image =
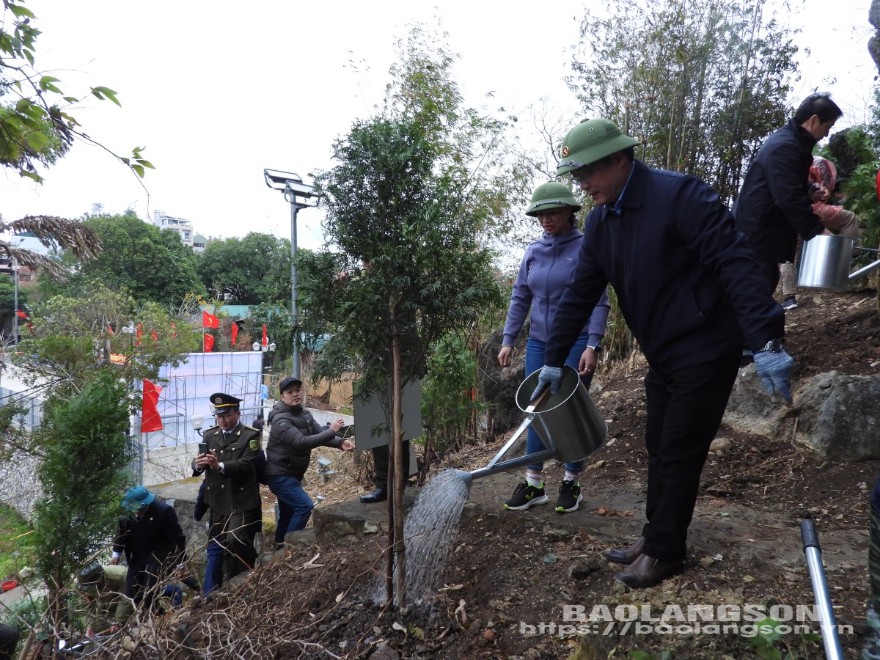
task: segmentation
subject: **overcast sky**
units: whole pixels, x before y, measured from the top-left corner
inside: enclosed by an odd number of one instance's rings
[[[158,167],[145,177],[146,193],[133,176],[99,148],[79,143],[60,163],[44,172],[46,181],[41,187],[0,172],[0,214],[8,221],[30,213],[78,217],[100,203],[108,213],[120,213],[130,206],[143,218],[157,210],[193,221],[196,232],[216,236],[242,236],[252,230],[290,237],[289,208],[281,194],[265,187],[262,171],[267,167],[297,172],[308,181],[308,172],[330,168],[331,141],[347,133],[354,119],[368,116],[382,99],[396,39],[404,37],[414,20],[442,27],[447,33],[451,50],[462,55],[453,72],[471,105],[520,111],[542,98],[559,111],[572,111],[572,124],[579,120],[574,99],[563,82],[584,4],[563,1],[523,4],[486,0],[446,0],[435,4],[393,0],[317,2],[298,0],[253,0],[246,4],[214,0],[153,0],[136,4],[119,0],[27,0],[43,33],[38,42],[37,66],[61,78],[65,92],[81,95],[90,85],[105,85],[117,91],[123,107],[94,101],[73,112],[90,136],[123,156],[134,146],[146,146],[144,155]],[[800,44],[813,50],[803,67],[804,79],[795,94],[798,100],[815,89],[830,90],[847,115],[837,126],[864,121],[875,70],[867,51],[869,0],[803,0],[785,15],[790,26],[805,28]],[[299,245],[320,246],[319,211],[306,210],[299,213]]]

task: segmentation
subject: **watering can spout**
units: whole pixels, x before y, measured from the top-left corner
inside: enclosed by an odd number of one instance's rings
[[[452,471],[454,475],[461,479],[469,488],[473,478],[472,473],[465,471],[456,469]]]

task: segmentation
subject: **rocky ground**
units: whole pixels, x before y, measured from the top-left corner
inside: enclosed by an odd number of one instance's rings
[[[172,619],[156,622],[144,642],[175,657],[376,658],[662,658],[824,657],[816,621],[798,621],[798,609],[813,606],[814,598],[802,547],[799,520],[810,515],[818,532],[841,639],[847,658],[858,655],[867,591],[868,495],[880,471],[880,461],[825,462],[787,437],[765,437],[721,429],[704,472],[700,496],[691,531],[685,572],[654,589],[631,591],[612,580],[617,567],[602,560],[600,551],[635,539],[643,522],[646,455],[642,445],[645,417],[641,382],[645,364],[601,365],[594,399],[609,423],[608,442],[591,456],[582,482],[585,498],[580,511],[562,516],[546,505],[523,512],[505,512],[501,506],[521,477],[518,470],[474,481],[445,566],[437,564],[440,588],[411,603],[405,615],[375,603],[370,595],[382,590],[384,505],[363,505],[355,500],[365,481],[365,471],[340,454],[331,454],[337,472],[328,482],[314,480],[307,489],[323,498],[318,512],[360,518],[365,532],[320,545],[307,533],[289,548],[273,554],[245,581],[203,602],[199,598]],[[880,370],[880,323],[875,292],[800,294],[800,307],[788,313],[788,347],[797,360],[795,380],[828,370],[870,375]],[[433,470],[482,468],[498,449],[501,442],[448,457]],[[811,632],[781,627],[779,636],[756,634],[755,620],[769,616],[788,627],[805,623]],[[554,499],[560,467],[548,464],[548,493]],[[581,612],[598,614],[597,622],[565,621]],[[738,611],[748,620],[718,622],[719,617],[734,618]],[[414,501],[419,489],[411,488],[407,498]],[[657,620],[666,611],[668,626]]]

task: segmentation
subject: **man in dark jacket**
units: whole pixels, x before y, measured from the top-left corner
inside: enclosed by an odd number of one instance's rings
[[[642,537],[628,549],[608,551],[606,558],[628,566],[614,578],[634,588],[650,587],[682,570],[688,528],[695,505],[701,472],[711,443],[718,428],[738,370],[742,346],[745,342],[756,350],[755,365],[766,387],[788,399],[792,358],[782,349],[783,311],[768,293],[754,254],[733,224],[733,219],[715,191],[695,177],[651,168],[633,158],[637,142],[608,120],[596,119],[579,123],[565,138],[557,174],[570,173],[595,204],[585,222],[584,237],[574,271],[559,302],[548,340],[538,386],[558,390],[562,366],[572,344],[608,284],[614,287],[622,313],[650,364],[645,381],[647,407],[646,446],[648,453],[647,520]]]
[[[309,520],[314,503],[302,487],[302,482],[309,463],[312,449],[321,446],[333,447],[345,451],[353,451],[354,443],[336,435],[344,425],[344,420],[340,418],[330,423],[328,427],[322,427],[304,407],[304,394],[302,381],[293,377],[287,377],[280,382],[281,401],[277,402],[270,413],[271,427],[266,453],[267,457],[265,472],[266,480],[270,490],[277,496],[280,513],[275,535],[276,544],[282,544],[287,533],[303,529]]]
[[[256,559],[255,536],[261,530],[262,508],[256,469],[261,447],[261,432],[240,422],[240,399],[224,393],[214,393],[210,399],[214,408],[217,425],[203,432],[203,439],[208,451],[197,456],[192,463],[194,471],[205,474],[205,501],[211,512],[211,526],[208,552],[223,550],[223,573],[226,580],[253,567]],[[218,586],[209,572],[203,585],[203,593],[208,593]]]
[[[809,171],[813,161],[812,150],[819,141],[826,137],[837,120],[843,113],[827,94],[813,94],[803,101],[791,119],[768,138],[756,155],[746,174],[740,193],[733,208],[737,229],[746,235],[749,243],[759,260],[771,295],[775,291],[779,278],[779,264],[794,260],[798,233],[806,242],[818,234],[832,235],[813,211],[808,191]]]
[[[124,553],[128,567],[125,593],[136,605],[142,602],[149,607],[153,599],[153,588],[157,583],[166,579],[175,572],[183,568],[186,540],[173,507],[157,499],[153,493],[143,486],[135,486],[128,490],[123,499],[123,507],[132,513],[128,517],[120,519],[111,557],[110,564],[117,565]]]

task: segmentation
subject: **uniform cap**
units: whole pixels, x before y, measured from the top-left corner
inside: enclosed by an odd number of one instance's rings
[[[224,412],[229,410],[238,409],[239,405],[242,400],[229,394],[221,393],[214,393],[209,398],[216,412]]]

